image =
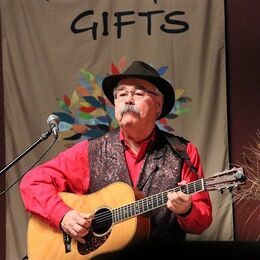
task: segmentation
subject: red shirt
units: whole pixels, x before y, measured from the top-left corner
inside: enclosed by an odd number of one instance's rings
[[[122,131],[120,131],[120,140],[123,145],[124,145],[125,149],[125,157],[130,175],[131,178],[133,183],[133,186],[136,187],[141,171],[144,161],[147,149],[148,149],[149,144],[153,142],[154,140],[155,135],[155,131],[153,131],[151,135],[145,140],[142,143],[139,151],[137,155],[130,148],[125,141],[124,136]]]
[[[57,192],[68,191],[79,194],[87,194],[89,187],[90,175],[89,170],[88,145],[88,141],[83,141],[61,153],[56,157],[49,161],[29,171],[24,177],[20,185],[21,194],[25,207],[27,211],[41,216],[48,221],[49,225],[57,229],[60,229],[60,222],[63,217],[71,208],[65,204],[59,196]],[[192,195],[192,201],[193,205],[191,213],[184,217],[178,216],[178,220],[181,227],[188,233],[200,233],[206,229],[212,222],[212,211],[211,204],[208,192],[203,191]],[[143,149],[148,146],[144,144],[136,158],[132,154],[129,150],[126,150],[126,159],[130,170],[130,174],[135,184],[138,177],[135,173],[139,173],[142,166],[143,154]],[[203,177],[203,174],[200,159],[197,149],[192,143],[188,143],[186,151],[192,163],[198,170],[200,176]],[[193,173],[188,165],[184,163],[181,175],[182,179],[188,182],[196,180],[197,176]]]

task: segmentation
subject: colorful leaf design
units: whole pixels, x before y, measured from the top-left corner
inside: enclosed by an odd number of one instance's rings
[[[90,92],[85,88],[79,85],[79,86],[76,87],[76,90],[78,94],[82,96],[86,96],[90,95],[91,92]]]
[[[111,68],[112,74],[119,74],[119,70],[114,64],[113,62],[111,65]]]
[[[81,72],[81,74],[86,82],[90,82],[94,80],[95,78],[91,73],[87,71],[82,69]]]
[[[71,100],[66,96],[68,95],[64,95],[64,103],[68,106],[70,106],[71,102]]]
[[[55,112],[53,113],[59,117],[61,122],[65,122],[69,124],[73,124],[75,122],[75,118],[72,116],[66,113],[62,112]]]
[[[193,100],[191,98],[187,97],[180,97],[179,99],[178,97],[178,101],[181,103],[185,103],[190,102]]]
[[[84,96],[83,98],[92,106],[98,108],[98,107],[102,108],[104,105],[97,100],[94,96]]]
[[[84,134],[87,130],[88,129],[87,126],[80,124],[74,124],[71,129],[76,133]]]
[[[168,68],[168,66],[164,66],[162,67],[161,67],[157,70],[160,76],[164,75]]]
[[[123,71],[126,66],[127,60],[126,62],[126,57],[122,57],[119,62],[118,69],[120,72],[124,72]]]
[[[63,110],[69,113],[71,113],[71,112],[68,106],[64,101],[65,100],[62,100],[58,98],[56,99],[58,103],[58,106]]]
[[[79,112],[78,115],[81,119],[87,120],[92,119],[92,116],[88,113],[83,112]]]
[[[59,117],[61,121],[59,125],[60,130],[59,139],[62,140],[66,147],[71,147],[74,143],[85,139],[94,138],[104,134],[109,131],[118,127],[118,124],[114,116],[114,107],[103,94],[102,89],[102,83],[103,77],[99,75],[95,75],[85,69],[81,69],[80,72],[79,84],[74,89],[70,98],[66,95],[64,95],[63,99],[57,98],[58,106],[64,112],[53,112]],[[192,99],[184,95],[185,90],[180,88],[175,88],[175,97],[176,95],[175,105],[171,112],[164,118],[157,121],[158,127],[164,131],[173,132],[174,130],[170,125],[174,119],[184,113],[188,113],[189,109],[182,106],[192,101]],[[122,57],[117,66],[113,62],[110,64],[111,74],[117,74],[122,72],[126,65],[126,58]],[[167,66],[162,66],[157,70],[160,75],[164,75],[169,67]]]
[[[94,107],[90,107],[82,106],[81,108],[80,106],[80,111],[87,113],[90,113],[94,111],[95,110],[97,109]]]

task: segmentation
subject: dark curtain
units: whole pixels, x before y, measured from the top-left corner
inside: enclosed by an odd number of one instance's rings
[[[257,129],[260,130],[260,118],[259,114],[260,110],[260,70],[260,18],[259,14],[260,8],[260,1],[252,0],[226,0],[226,31],[227,61],[227,80],[229,115],[229,131],[230,161],[232,164],[243,163],[243,152],[249,152],[245,148],[254,143],[253,137],[255,139]],[[259,204],[259,200],[245,200],[241,203],[235,205],[234,209],[235,239],[238,241],[255,241],[260,239],[260,208],[256,209]]]

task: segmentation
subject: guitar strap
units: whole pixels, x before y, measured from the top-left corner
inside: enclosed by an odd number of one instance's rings
[[[170,135],[166,134],[164,135],[170,146],[174,154],[175,154],[180,157],[183,161],[184,162],[188,163],[190,169],[200,178],[199,174],[198,173],[198,169],[191,163],[190,158],[187,153],[186,151],[187,147],[187,143],[190,142],[181,137],[177,137],[173,135]]]

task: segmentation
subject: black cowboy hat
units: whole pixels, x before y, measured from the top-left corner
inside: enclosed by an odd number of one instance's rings
[[[103,79],[102,84],[103,91],[106,96],[110,102],[114,105],[114,98],[113,91],[116,86],[121,79],[133,77],[143,79],[153,83],[162,94],[164,99],[164,102],[161,115],[160,115],[159,119],[166,116],[172,109],[174,105],[175,99],[175,95],[174,90],[171,84],[166,80],[160,76],[156,69],[145,63],[141,61],[135,61],[121,74],[115,74],[107,76]]]

